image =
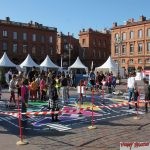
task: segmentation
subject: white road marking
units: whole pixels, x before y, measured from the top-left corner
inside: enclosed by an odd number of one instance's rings
[[[50,124],[52,123],[45,125],[51,128],[55,129],[59,131],[64,131],[72,129],[73,128],[70,128],[66,126],[59,124]]]

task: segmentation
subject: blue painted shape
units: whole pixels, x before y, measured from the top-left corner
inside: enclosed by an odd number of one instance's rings
[[[51,117],[44,117],[46,118],[42,119],[39,121],[33,123],[31,124],[35,127],[40,127],[46,125],[50,123],[52,123]],[[62,122],[74,120],[75,118],[76,117],[71,117],[71,115],[63,115],[59,117],[60,122],[60,124],[62,120]]]

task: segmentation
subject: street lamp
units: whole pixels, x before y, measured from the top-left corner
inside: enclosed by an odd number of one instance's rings
[[[69,66],[70,66],[71,54],[72,46],[69,42],[68,46],[69,58]]]
[[[119,62],[121,51],[121,49],[122,41],[120,37],[116,37],[115,40],[115,44],[117,45],[118,53],[118,80],[120,77],[120,71],[119,67],[120,61]]]

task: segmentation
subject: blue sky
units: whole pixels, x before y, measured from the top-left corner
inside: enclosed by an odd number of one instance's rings
[[[32,21],[36,22],[41,23],[46,26],[53,27],[57,28],[58,32],[62,31],[65,35],[69,32],[78,38],[78,34],[81,29],[86,28],[84,29],[92,28],[95,30],[101,30],[105,28],[111,28],[113,22],[118,22],[119,25],[124,24],[124,22],[130,18],[135,18],[135,20],[138,20],[139,16],[143,15],[150,19],[150,10],[149,8],[150,4],[150,0],[0,0],[0,19],[5,19],[8,15],[12,21],[22,22],[26,23],[32,20]]]

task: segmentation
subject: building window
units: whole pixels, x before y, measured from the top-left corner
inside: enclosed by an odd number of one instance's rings
[[[104,59],[106,56],[106,52],[104,50]]]
[[[124,45],[122,45],[122,54],[125,54],[126,52],[126,46]]]
[[[134,52],[134,45],[132,44],[130,44],[130,54],[133,54]]]
[[[138,30],[138,38],[142,38],[142,30],[140,30],[142,29]]]
[[[53,41],[53,37],[51,36],[49,36],[49,43],[52,43]]]
[[[119,37],[119,34],[117,32],[115,35],[115,41],[117,41]]]
[[[132,31],[130,31],[130,39],[133,39],[134,37],[134,32]]]
[[[97,56],[96,55],[95,50],[93,50],[93,57]]]
[[[122,39],[123,41],[126,40],[126,33],[124,33],[126,32],[122,33]]]
[[[53,47],[50,47],[50,55],[53,55]],[[43,49],[43,51],[44,51],[44,50]]]
[[[36,47],[34,45],[32,48],[32,53],[35,54],[36,52]]]
[[[96,46],[96,40],[93,40],[93,46]]]
[[[35,43],[36,39],[36,34],[32,34],[32,41],[34,41]]]
[[[100,47],[101,45],[101,41],[100,39],[98,44],[99,44]]]
[[[103,45],[104,43],[104,47],[106,47],[106,40],[104,40]]]
[[[125,59],[122,59],[122,64],[125,64]]]
[[[13,40],[17,40],[17,32],[13,32]]]
[[[147,42],[147,52],[150,53],[150,42]]]
[[[85,45],[86,41],[85,39],[82,39],[82,45]]]
[[[147,36],[150,37],[150,28],[148,28],[147,31]]]
[[[142,52],[142,43],[139,43],[138,46],[138,53],[141,54]]]
[[[27,33],[23,33],[23,40],[26,41],[27,39]]]
[[[27,45],[23,45],[23,53],[27,53]]]
[[[44,36],[41,36],[41,41],[43,44],[45,40]]]
[[[8,32],[5,30],[3,30],[3,37],[7,37],[8,36]]]
[[[129,62],[131,64],[135,63],[134,62],[133,59],[130,59]]]
[[[13,53],[17,53],[17,44],[13,44]]]
[[[138,64],[142,64],[142,60],[140,59],[138,59]]]
[[[82,55],[84,59],[85,57],[85,51],[86,53],[85,48],[83,48],[83,54]]]
[[[99,54],[99,59],[101,56],[101,51],[99,51],[98,56]]]
[[[150,58],[148,58],[147,60],[146,58],[146,63],[149,63],[150,65]]]
[[[118,46],[116,44],[115,49],[115,54],[118,54],[119,50]]]
[[[5,42],[3,42],[3,51],[7,51],[8,47],[7,43]]]

